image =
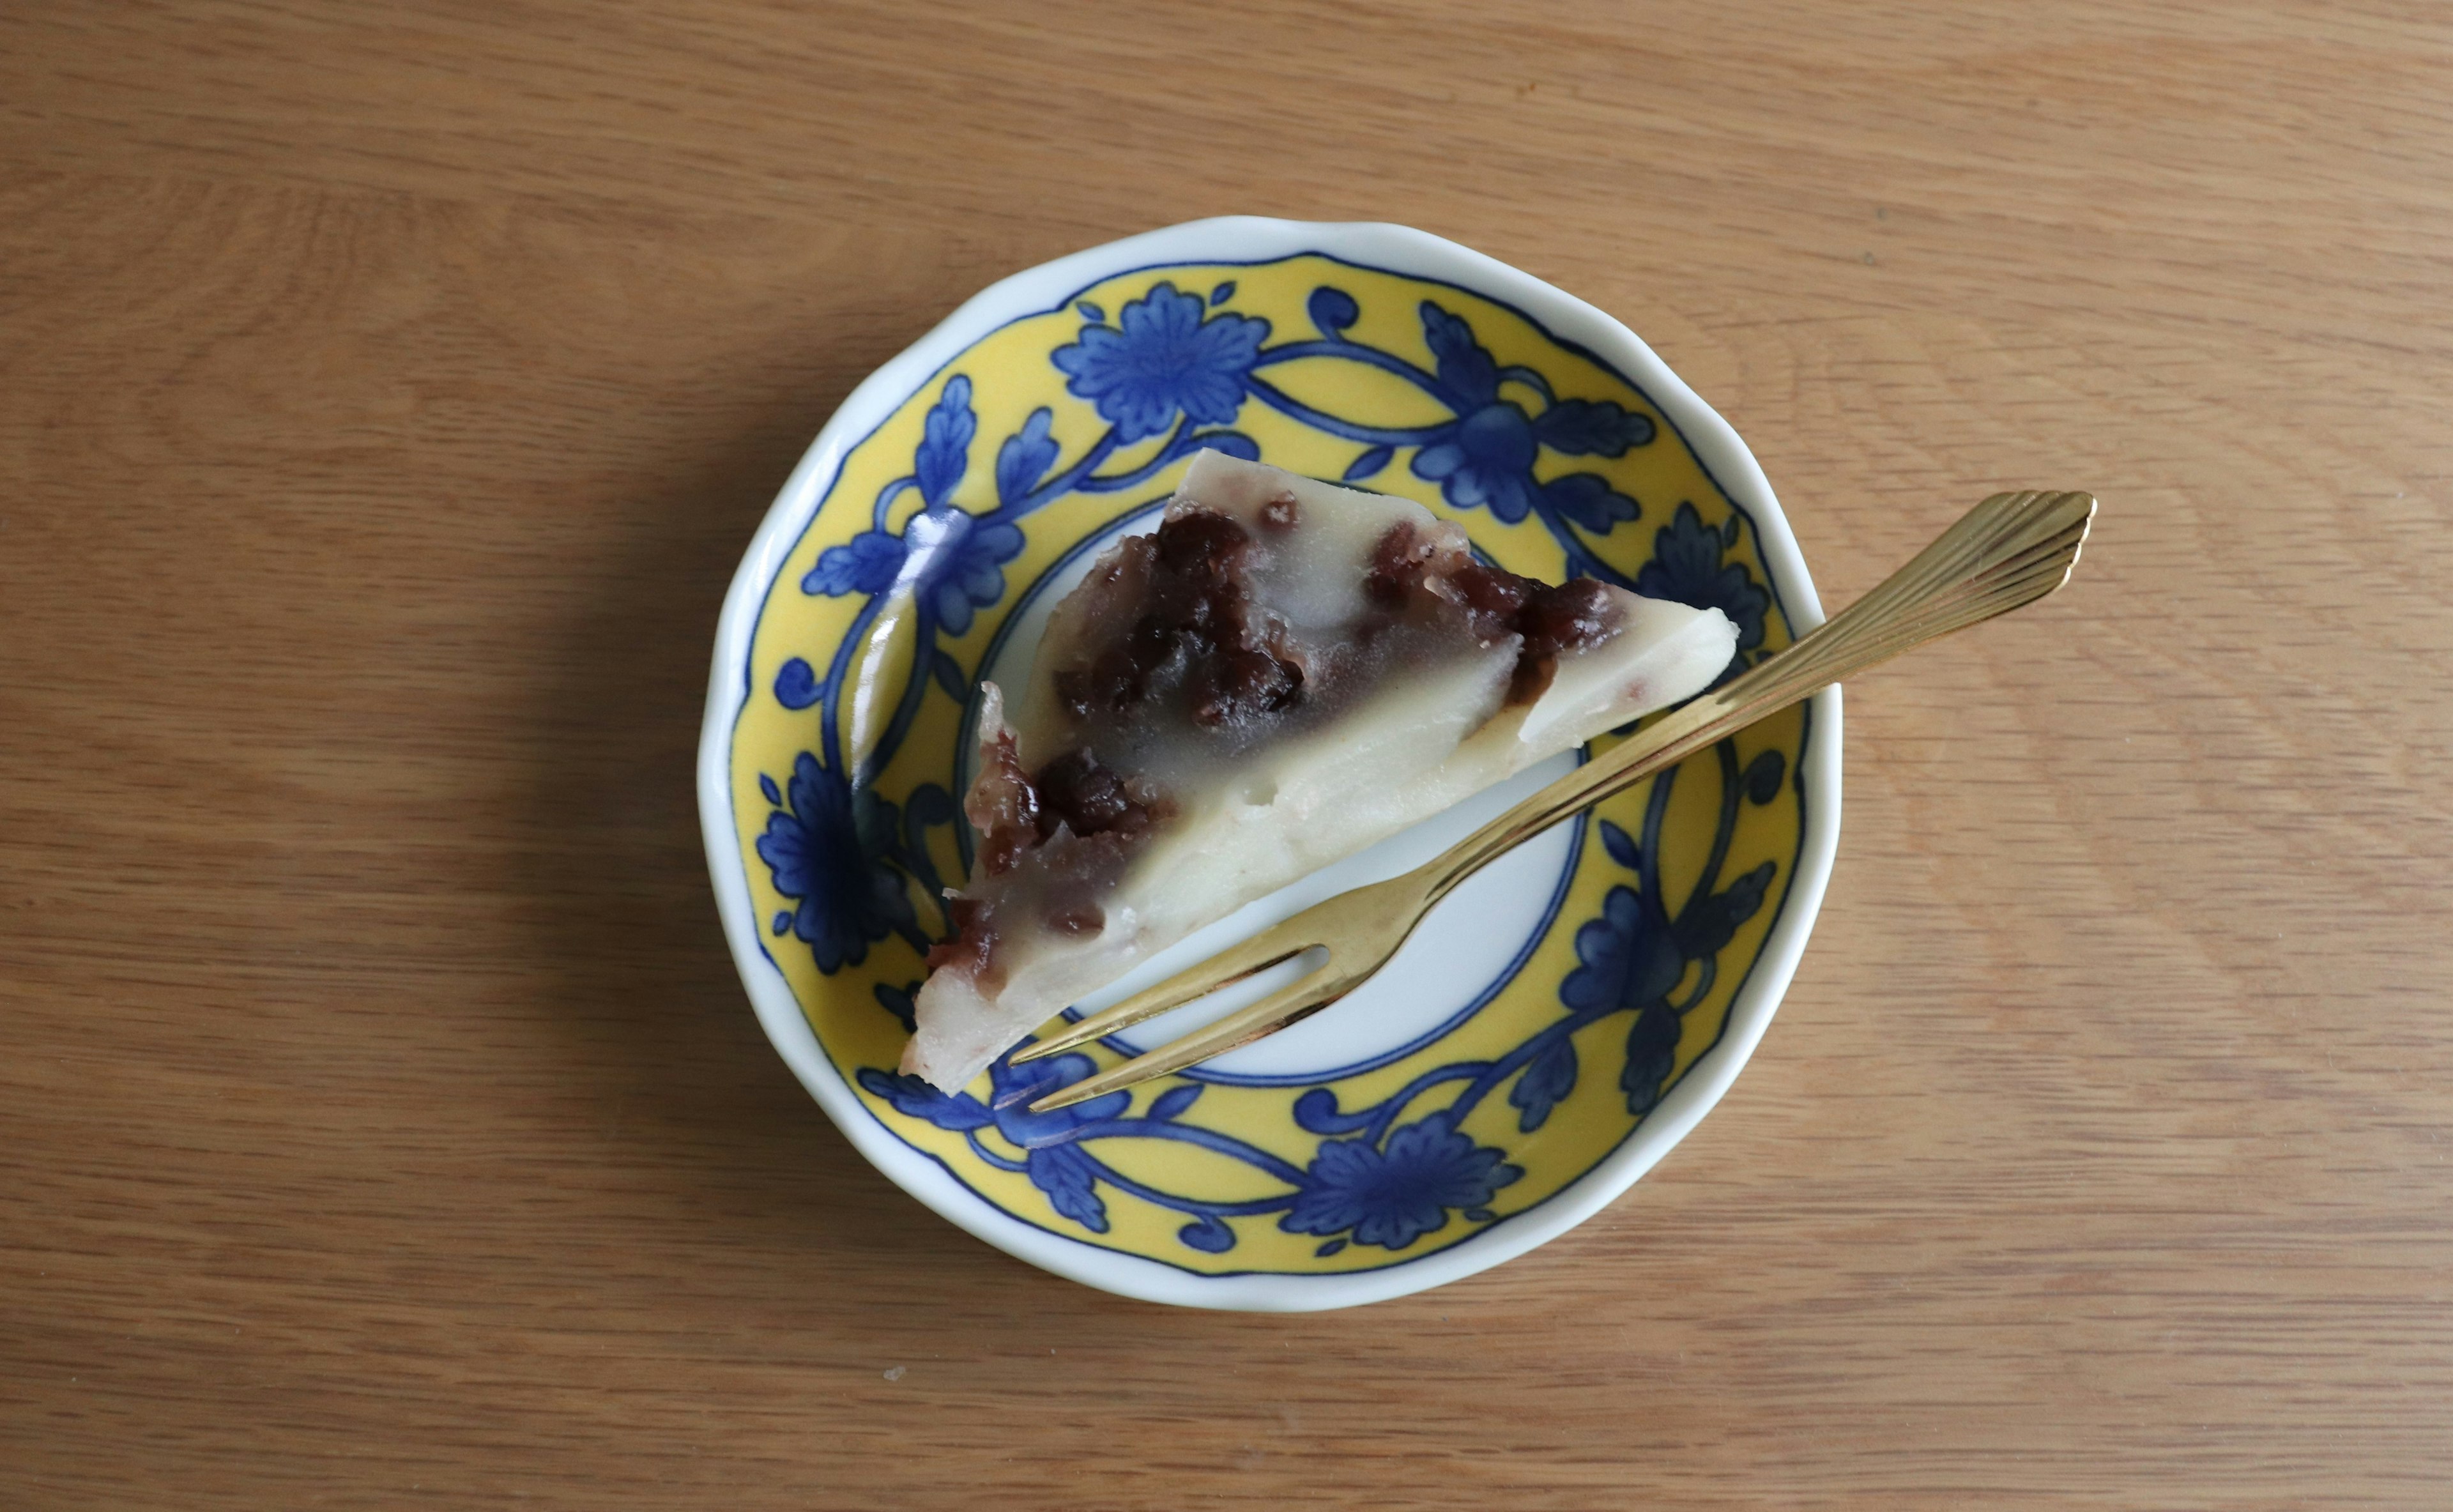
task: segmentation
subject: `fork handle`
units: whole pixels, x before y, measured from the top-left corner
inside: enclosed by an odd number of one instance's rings
[[[1474,871],[1542,830],[1829,685],[1929,641],[2043,598],[2065,583],[2089,527],[2097,501],[2085,492],[2000,493],[1985,499],[1865,598],[1725,684],[1688,702],[1489,822],[1412,876],[1427,902],[1435,902]]]

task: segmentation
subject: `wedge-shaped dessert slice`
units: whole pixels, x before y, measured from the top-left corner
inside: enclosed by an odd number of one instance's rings
[[[1643,598],[1585,578],[1549,587],[1476,562],[1463,531],[1412,502],[1344,489],[1212,451],[1197,455],[1156,531],[1118,542],[1052,612],[1026,686],[1010,699],[993,684],[982,685],[979,773],[964,806],[979,839],[972,879],[953,901],[958,936],[933,952],[903,1067],[951,1092],[1041,1023],[1161,949],[1248,903],[1398,831],[1532,764],[1704,689],[1731,660],[1737,632],[1722,613]]]

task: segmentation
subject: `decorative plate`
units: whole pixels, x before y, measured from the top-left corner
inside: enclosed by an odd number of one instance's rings
[[[951,1098],[894,1071],[931,941],[947,930],[942,890],[967,875],[969,836],[959,812],[979,679],[1019,680],[1045,612],[1107,541],[1151,524],[1192,451],[1215,447],[1321,478],[1412,497],[1457,522],[1501,566],[1553,580],[1577,572],[1726,612],[1741,627],[1741,663],[1777,649],[1821,616],[1805,568],[1765,478],[1736,435],[1628,330],[1595,308],[1480,254],[1407,228],[1232,218],[1181,225],[1059,260],[996,284],[861,385],[819,434],[756,535],[724,606],[698,773],[705,832],[726,931],[762,1024],[788,1064],[859,1150],[913,1195],[977,1236],[1058,1274],[1140,1299],[1211,1306],[1300,1311],[1387,1299],[1473,1273],[1559,1235],[1622,1191],[1701,1119],[1762,1036],[1805,942],[1837,842],[1839,700],[1832,689],[1526,846],[1452,895],[1380,978],[1324,1015],[1185,1075],[1046,1116],[1024,1104],[1131,1049],[1126,1042],[991,1073]],[[1146,968],[1145,977],[1338,886],[1423,858],[1510,795],[1496,793],[1246,912]],[[1522,776],[1526,791],[1573,760]]]

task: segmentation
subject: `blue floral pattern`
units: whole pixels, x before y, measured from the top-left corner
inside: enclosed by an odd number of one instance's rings
[[[1002,1057],[991,1069],[992,1096],[987,1104],[966,1093],[947,1095],[916,1077],[867,1067],[858,1073],[862,1085],[902,1112],[966,1134],[981,1157],[1003,1169],[1023,1171],[1047,1196],[1054,1210],[1095,1233],[1107,1232],[1110,1224],[1095,1184],[1106,1169],[1077,1145],[1084,1130],[1119,1115],[1131,1101],[1128,1093],[1116,1093],[1045,1114],[1028,1111],[1027,1103],[1091,1074],[1094,1065],[1087,1056],[1067,1053],[1020,1069]],[[994,1152],[979,1136],[992,1129],[1019,1157]]]
[[[1628,581],[1589,544],[1645,512],[1601,473],[1553,468],[1545,458],[1618,457],[1656,440],[1656,421],[1611,400],[1557,396],[1540,372],[1500,364],[1465,317],[1431,299],[1414,308],[1431,366],[1352,339],[1361,305],[1336,285],[1317,287],[1305,306],[1314,332],[1271,344],[1271,323],[1231,310],[1232,282],[1200,294],[1161,280],[1115,313],[1082,300],[1078,335],[1048,358],[1107,428],[1067,461],[1046,407],[998,442],[984,483],[971,488],[979,427],[967,373],[946,376],[906,472],[880,490],[866,529],[822,552],[799,584],[805,594],[863,600],[825,672],[795,657],[775,675],[771,693],[786,709],[816,709],[816,750],[798,753],[784,783],[759,779],[771,811],[755,849],[791,907],[772,926],[807,945],[821,973],[855,965],[890,935],[928,948],[912,899],[942,897],[927,835],[960,819],[949,785],[921,784],[897,809],[872,785],[932,691],[964,702],[972,675],[948,647],[1007,594],[1005,569],[1025,548],[1024,520],[1061,497],[1130,490],[1204,446],[1251,458],[1259,449],[1234,424],[1255,403],[1355,446],[1346,481],[1375,477],[1403,454],[1452,508],[1540,523],[1577,572],[1726,613],[1740,627],[1740,663],[1762,646],[1770,596],[1731,551],[1740,522],[1715,528],[1686,501],[1656,530],[1653,559]],[[1344,1108],[1334,1087],[1313,1086],[1294,1102],[1294,1121],[1319,1143],[1303,1164],[1188,1119],[1204,1090],[1196,1080],[1167,1086],[1135,1114],[1127,1092],[1039,1115],[1027,1104],[1092,1073],[1094,1061],[1077,1052],[1019,1067],[1000,1058],[984,1100],[874,1066],[857,1069],[858,1084],[897,1113],[961,1135],[982,1163],[1028,1177],[1057,1219],[1091,1235],[1110,1231],[1109,1198],[1117,1193],[1183,1216],[1177,1239],[1190,1250],[1221,1255],[1239,1242],[1229,1220],[1274,1215],[1282,1231],[1317,1238],[1324,1257],[1356,1244],[1401,1252],[1455,1223],[1486,1225],[1522,1167],[1465,1131],[1478,1106],[1503,1090],[1519,1134],[1532,1135],[1578,1086],[1586,1034],[1623,1036],[1626,1054],[1618,1090],[1632,1115],[1648,1113],[1677,1075],[1685,1016],[1710,993],[1721,954],[1765,905],[1774,864],[1722,878],[1741,804],[1772,802],[1786,772],[1777,749],[1741,768],[1735,742],[1718,746],[1720,826],[1705,872],[1673,908],[1658,870],[1660,828],[1682,766],[1654,780],[1640,834],[1596,819],[1600,843],[1622,877],[1573,936],[1577,964],[1557,987],[1558,1015],[1502,1056],[1438,1065],[1369,1106]],[[890,604],[905,604],[918,633],[916,663],[883,733],[860,761],[848,763],[841,729],[844,685],[855,651]],[[1361,364],[1404,381],[1446,415],[1414,427],[1376,426],[1314,409],[1271,378],[1282,363],[1323,359]],[[1099,1151],[1118,1140],[1185,1142],[1245,1164],[1277,1190],[1229,1203],[1167,1191],[1130,1177]],[[873,986],[878,1005],[907,1030],[918,982]],[[1119,450],[1164,437],[1140,462],[1115,465]]]
[[[1446,502],[1460,509],[1488,508],[1497,519],[1512,524],[1540,509],[1547,522],[1564,519],[1599,534],[1638,516],[1641,508],[1596,473],[1569,473],[1546,484],[1535,482],[1533,467],[1544,446],[1565,454],[1620,455],[1654,437],[1652,421],[1608,401],[1548,403],[1538,418],[1500,393],[1503,382],[1513,382],[1548,397],[1548,384],[1529,368],[1502,369],[1474,338],[1468,324],[1426,300],[1418,311],[1437,365],[1433,389],[1460,414],[1419,449],[1411,467],[1417,476],[1439,483]]]
[[[1735,515],[1725,529],[1706,526],[1691,502],[1682,502],[1671,522],[1656,532],[1655,554],[1633,580],[1637,593],[1723,611],[1739,629],[1736,656],[1740,662],[1762,645],[1769,597],[1742,565],[1724,562],[1724,551],[1735,543]]]
[[[887,504],[907,486],[920,491],[924,506],[896,535],[879,527],[861,533],[845,545],[827,549],[802,582],[803,591],[829,596],[887,594],[900,588],[911,591],[933,625],[957,637],[968,632],[975,608],[992,606],[1006,594],[1002,566],[1019,554],[1025,542],[1021,528],[1002,518],[982,519],[955,506],[949,496],[967,471],[967,450],[976,430],[968,379],[957,374],[927,416],[912,476],[888,489],[876,509],[881,521]],[[1028,448],[1035,426],[1037,441],[1045,443],[1047,412],[1042,409],[1007,448]]]
[[[1334,1236],[1350,1233],[1354,1242],[1397,1250],[1447,1224],[1452,1210],[1463,1210],[1470,1220],[1488,1221],[1487,1206],[1499,1189],[1521,1178],[1521,1168],[1505,1162],[1503,1150],[1479,1145],[1453,1128],[1446,1114],[1436,1114],[1394,1131],[1381,1147],[1366,1140],[1325,1140],[1280,1227],[1291,1232]]]
[[[865,961],[868,945],[897,929],[915,930],[914,915],[903,880],[860,834],[864,809],[873,822],[881,802],[866,792],[857,801],[841,775],[805,753],[799,756],[784,794],[776,795],[771,778],[763,781],[771,802],[780,802],[755,849],[769,867],[778,892],[797,903],[796,910],[774,920],[774,933],[789,932],[808,945],[824,972]]]
[[[1180,413],[1195,423],[1222,425],[1232,421],[1244,402],[1246,383],[1270,328],[1266,321],[1230,314],[1206,317],[1206,302],[1161,282],[1143,298],[1124,305],[1116,329],[1101,324],[1086,324],[1077,342],[1052,352],[1050,362],[1069,375],[1068,391],[1093,402],[1102,417],[1114,424],[1120,443],[1127,444],[1167,431]]]

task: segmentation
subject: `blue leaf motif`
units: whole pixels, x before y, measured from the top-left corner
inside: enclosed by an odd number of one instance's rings
[[[1167,1121],[1176,1118],[1191,1106],[1204,1091],[1203,1084],[1189,1083],[1170,1089],[1154,1099],[1145,1116],[1153,1121]]]
[[[1027,1156],[1027,1172],[1031,1183],[1048,1195],[1052,1206],[1061,1215],[1078,1223],[1094,1233],[1106,1233],[1109,1226],[1104,1202],[1095,1193],[1095,1175],[1089,1160],[1079,1149],[1067,1144],[1032,1149]]]
[[[1259,461],[1260,451],[1258,444],[1249,437],[1238,431],[1225,430],[1199,433],[1191,439],[1196,445],[1187,449],[1211,449],[1248,461]]]
[[[893,585],[903,567],[906,551],[903,540],[889,533],[870,529],[854,536],[849,543],[827,548],[800,585],[804,592],[811,595],[841,596],[851,593],[871,594],[882,592]]]
[[[1640,854],[1636,844],[1624,828],[1605,819],[1598,824],[1605,852],[1619,865],[1630,871],[1640,871]]]
[[[1543,1126],[1556,1104],[1573,1089],[1579,1075],[1578,1058],[1571,1039],[1564,1033],[1528,1066],[1509,1095],[1509,1103],[1520,1109],[1519,1131],[1528,1133]]]
[[[1692,900],[1685,905],[1672,929],[1680,952],[1694,960],[1714,955],[1730,944],[1738,928],[1759,911],[1776,865],[1767,860],[1731,883],[1727,888],[1707,898]]]
[[[1675,1069],[1675,1056],[1684,1022],[1665,1002],[1645,1005],[1630,1027],[1626,1044],[1626,1061],[1620,1079],[1629,1113],[1639,1116],[1648,1113],[1660,1101],[1662,1084]]]
[[[1394,456],[1394,447],[1383,445],[1366,449],[1346,468],[1343,474],[1343,482],[1355,482],[1371,477],[1386,468]]]
[[[1580,472],[1558,477],[1542,487],[1544,500],[1562,516],[1596,534],[1605,534],[1618,523],[1635,520],[1641,512],[1638,503],[1614,489],[1599,473]]]
[[[818,702],[821,696],[821,688],[810,664],[802,658],[789,658],[779,669],[773,683],[774,696],[784,707],[796,711],[808,708]],[[762,777],[768,802],[781,804],[781,797],[773,788],[771,780]]]
[[[1342,1239],[1335,1239],[1322,1243],[1314,1251],[1316,1258],[1326,1258],[1336,1255],[1348,1247],[1348,1241]]]
[[[788,910],[781,910],[774,914],[770,926],[770,932],[777,937],[785,935],[792,925],[793,914]]]
[[[1307,298],[1306,310],[1315,327],[1326,335],[1335,335],[1352,325],[1359,317],[1359,306],[1350,294],[1332,286],[1324,285],[1315,288]]]
[[[1656,428],[1649,416],[1626,410],[1615,402],[1568,399],[1553,404],[1533,424],[1543,444],[1565,454],[1619,457],[1631,448],[1645,445],[1655,438]]]
[[[783,796],[773,778],[762,772],[759,776],[759,784],[762,794],[770,805],[780,806],[783,802]]]
[[[1498,368],[1488,352],[1478,344],[1468,323],[1426,299],[1419,308],[1426,343],[1435,360],[1438,379],[1460,412],[1489,405],[1498,395]]]
[[[1785,773],[1785,758],[1779,748],[1766,748],[1748,764],[1744,776],[1745,792],[1749,801],[1757,806],[1767,805],[1777,795]]]
[[[944,506],[967,468],[967,450],[976,431],[976,419],[969,406],[971,385],[967,375],[957,374],[948,379],[938,404],[929,411],[924,426],[924,438],[915,456],[915,472],[922,496],[930,506]]]
[[[1095,323],[1104,323],[1107,317],[1102,307],[1090,301],[1085,300],[1076,302],[1074,308],[1086,320]]]
[[[939,648],[933,659],[933,672],[940,686],[948,695],[959,703],[967,700],[968,691],[967,680],[958,661],[950,653]]]
[[[1208,303],[1212,308],[1222,305],[1234,294],[1237,285],[1235,281],[1229,280],[1219,284],[1210,292]]]
[[[996,482],[1000,503],[1010,507],[1025,499],[1056,462],[1060,448],[1049,435],[1053,411],[1044,407],[1035,409],[1026,421],[1022,429],[1007,439],[1000,448],[996,465]]]

